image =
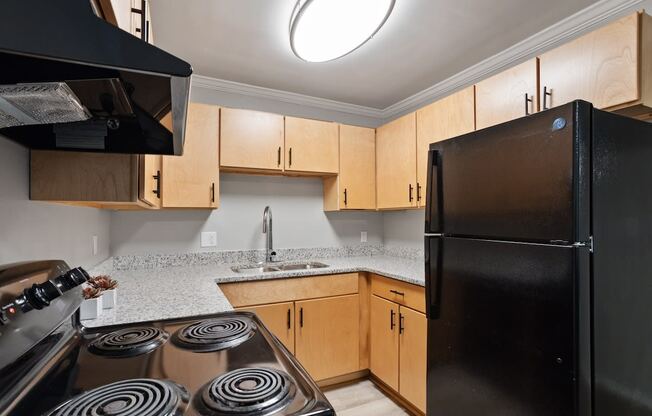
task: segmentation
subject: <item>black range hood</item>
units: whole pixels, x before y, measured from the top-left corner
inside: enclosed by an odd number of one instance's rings
[[[34,149],[177,155],[182,155],[192,69],[189,64],[157,48],[97,17],[89,0],[3,0],[0,9],[0,129],[0,134]]]

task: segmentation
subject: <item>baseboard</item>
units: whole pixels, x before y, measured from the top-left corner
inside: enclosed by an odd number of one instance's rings
[[[399,405],[407,410],[411,415],[416,416],[425,416],[425,414],[401,396],[389,386],[372,374],[370,374],[369,379],[392,400]]]
[[[321,388],[327,388],[325,387],[334,388],[344,384],[348,384],[352,382],[368,378],[369,374],[369,370],[365,369],[351,373],[323,380],[317,381],[317,385]]]

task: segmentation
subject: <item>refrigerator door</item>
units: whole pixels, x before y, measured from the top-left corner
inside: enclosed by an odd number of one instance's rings
[[[589,156],[591,104],[579,101],[524,118],[430,145],[426,216],[426,233],[442,233],[448,235],[539,242],[561,241],[565,242],[588,241]]]
[[[578,287],[578,253],[585,250],[571,247],[429,236],[426,240],[426,281],[428,328],[427,415],[486,416],[559,416],[583,414],[577,411],[578,391],[582,389],[578,382],[577,339],[574,329],[577,321],[576,295]]]

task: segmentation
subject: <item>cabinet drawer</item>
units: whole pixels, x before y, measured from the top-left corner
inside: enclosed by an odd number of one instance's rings
[[[354,294],[358,293],[358,273],[353,273],[329,275],[257,281],[249,282],[225,283],[218,285],[231,304],[235,307],[248,306],[308,299]]]
[[[425,289],[419,286],[387,278],[377,275],[372,275],[372,293],[378,296],[421,312],[425,313]]]

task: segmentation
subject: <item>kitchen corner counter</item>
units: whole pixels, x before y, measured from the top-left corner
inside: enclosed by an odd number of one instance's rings
[[[321,258],[310,258],[309,261],[317,261],[327,264],[327,268],[261,273],[236,273],[231,270],[232,264],[216,264],[181,267],[166,267],[147,269],[115,270],[110,267],[97,267],[91,274],[108,274],[119,283],[116,308],[105,309],[98,319],[81,321],[83,326],[96,327],[197,316],[231,311],[233,308],[217,284],[238,282],[314,276],[355,272],[366,272],[373,273],[420,286],[425,285],[423,260],[413,259],[383,255],[370,256]]]

